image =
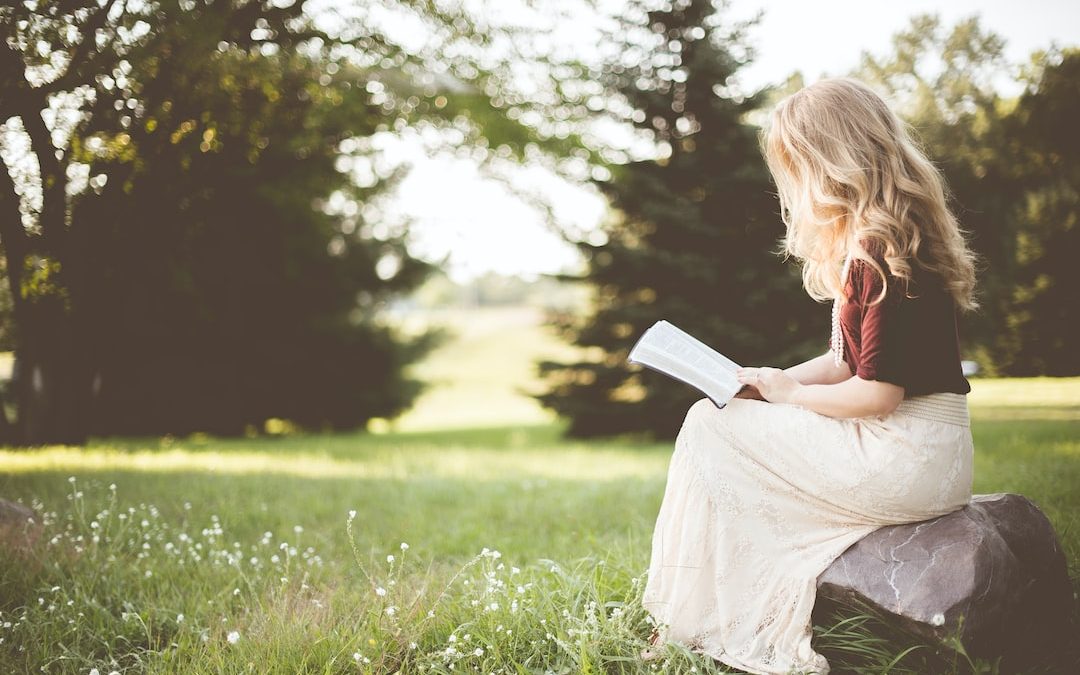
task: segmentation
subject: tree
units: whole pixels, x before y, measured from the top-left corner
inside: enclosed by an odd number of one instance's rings
[[[1076,156],[1069,114],[1076,110],[1077,90],[1066,77],[1074,66],[1067,57],[1054,64],[1054,54],[1036,53],[1026,74],[1004,60],[1004,39],[982,29],[976,15],[946,29],[936,14],[914,16],[909,27],[893,36],[893,54],[880,59],[864,53],[861,66],[852,74],[880,88],[918,130],[946,177],[960,222],[971,235],[971,245],[980,258],[977,291],[982,309],[961,319],[961,334],[969,355],[979,361],[985,373],[1006,375],[1073,374],[1080,372],[1080,364],[1068,346],[1074,314],[1068,296],[1077,286],[1075,272],[1068,261],[1076,254],[1076,196],[1080,178],[1075,174]],[[1027,80],[1027,92],[1017,99],[1002,99],[993,83],[1004,76]]]
[[[608,242],[579,244],[590,265],[584,280],[595,289],[595,308],[586,318],[560,320],[566,336],[594,356],[572,363],[545,362],[539,365],[551,388],[539,400],[570,420],[569,434],[582,436],[645,431],[666,437],[674,436],[690,402],[701,395],[682,384],[624,363],[633,341],[654,321],[665,318],[743,364],[781,365],[825,350],[828,311],[813,303],[801,289],[799,272],[775,254],[783,228],[765,164],[758,148],[757,128],[745,121],[767,92],[742,97],[732,90],[733,76],[748,59],[741,32],[755,20],[729,28],[711,1],[688,0],[662,10],[645,11],[635,2],[614,36],[622,39],[615,61],[606,65],[599,77],[608,94],[626,101],[626,120],[654,137],[661,156],[611,166],[612,178],[595,183],[609,199],[615,214],[605,229]]]
[[[131,434],[210,432],[235,435],[272,417],[288,419],[305,428],[353,428],[376,416],[393,416],[409,405],[419,385],[403,376],[403,368],[423,352],[430,340],[408,340],[375,321],[379,304],[391,294],[413,287],[428,268],[408,256],[401,235],[379,239],[355,235],[364,225],[361,215],[331,214],[311,203],[337,193],[364,192],[335,167],[339,143],[368,127],[372,131],[382,116],[364,106],[360,91],[340,86],[357,73],[342,69],[334,82],[319,84],[321,65],[286,51],[267,56],[226,49],[192,71],[183,66],[151,77],[161,94],[145,93],[143,118],[120,134],[108,111],[99,114],[73,148],[94,174],[110,177],[105,185],[75,202],[69,264],[73,322],[83,357],[91,367],[95,394],[86,409],[90,433]]]
[[[349,20],[330,10],[338,30],[329,35],[301,1],[290,4],[217,0],[200,3],[87,1],[65,3],[21,3],[0,8],[0,112],[10,131],[25,134],[31,150],[31,171],[6,156],[0,186],[0,233],[11,296],[16,370],[11,391],[17,416],[3,441],[32,444],[83,441],[93,418],[110,429],[183,429],[199,423],[230,431],[270,410],[313,424],[352,425],[401,408],[416,388],[402,378],[402,367],[421,346],[403,346],[380,324],[377,311],[384,293],[414,284],[421,268],[404,256],[399,234],[377,237],[352,212],[328,213],[332,187],[370,198],[394,178],[364,188],[346,187],[333,170],[343,158],[338,145],[427,118],[444,122],[471,144],[485,119],[502,122],[493,140],[520,152],[534,133],[495,110],[484,87],[489,74],[475,66],[468,50],[445,50],[454,39],[477,40],[472,17],[416,0],[397,3],[441,29],[416,53],[387,40],[366,21],[368,7],[357,7],[361,19]],[[252,378],[255,358],[287,359],[300,331],[309,337],[306,366],[292,364],[294,392],[289,396],[247,396],[286,386],[271,372]],[[145,399],[155,371],[161,384],[187,393]],[[332,405],[312,416],[311,409],[346,386],[350,390]],[[196,415],[184,422],[165,409],[182,403]],[[165,348],[201,345],[171,361]],[[159,407],[142,419],[126,405],[136,404]],[[188,342],[160,340],[179,331],[190,333]],[[323,399],[312,395],[321,385],[331,388]],[[207,380],[210,363],[225,371]]]
[[[1008,373],[1018,375],[1080,375],[1080,355],[1076,348],[1076,328],[1080,323],[1080,311],[1075,298],[1080,285],[1080,269],[1075,262],[1080,254],[1080,137],[1074,128],[1080,116],[1080,49],[1073,48],[1057,54],[1036,54],[1037,74],[1006,121],[1011,146],[1019,156],[1010,165],[1024,196],[1009,213],[1015,220],[1015,273],[1006,325],[1002,327],[1014,338],[1010,344],[1019,347],[1006,355]]]

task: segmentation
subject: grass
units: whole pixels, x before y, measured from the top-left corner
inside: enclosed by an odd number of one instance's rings
[[[0,450],[0,496],[32,506],[44,518],[30,544],[19,527],[0,532],[0,672],[125,673],[393,673],[569,673],[654,672],[634,658],[650,630],[639,599],[671,449],[669,444],[618,440],[585,443],[562,440],[559,427],[521,401],[499,401],[527,384],[520,369],[473,391],[471,399],[452,395],[388,433],[237,439],[192,438],[98,439],[84,448],[49,447],[32,450]],[[1051,519],[1062,541],[1074,581],[1080,577],[1080,379],[973,380],[976,492],[1016,491],[1032,498]],[[839,670],[870,673],[965,672],[992,664],[971,664],[959,655],[888,634],[866,615],[848,615],[815,627],[815,644]],[[455,406],[514,412],[506,426],[433,429]],[[714,664],[672,646],[668,658],[654,668],[670,672],[720,672]],[[509,359],[481,349],[474,358],[451,352],[458,367],[468,358]],[[499,343],[497,330],[470,339]],[[548,337],[527,337],[539,349]]]

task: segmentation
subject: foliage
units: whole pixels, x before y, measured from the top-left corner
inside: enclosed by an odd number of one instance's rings
[[[1080,373],[1080,357],[1068,347],[1077,321],[1076,304],[1069,299],[1078,285],[1074,260],[1080,253],[1077,237],[1080,178],[1076,173],[1078,147],[1075,123],[1080,97],[1075,78],[1080,58],[1076,50],[1036,52],[1024,73],[1004,61],[1004,39],[982,29],[976,16],[945,29],[937,15],[919,15],[892,39],[894,53],[881,60],[866,54],[856,75],[880,87],[918,130],[947,178],[957,213],[981,259],[977,290],[982,307],[977,313],[962,318],[961,331],[967,351],[979,361],[985,372],[1016,375],[1068,375]],[[1017,99],[1003,100],[995,89],[995,78],[1019,76],[1028,88]]]
[[[429,24],[432,38],[414,52],[384,38],[368,6],[349,15],[294,3],[161,1],[134,4],[93,2],[26,3],[0,8],[0,109],[8,132],[28,139],[27,157],[5,156],[8,170],[0,173],[0,230],[13,309],[0,308],[16,354],[9,404],[17,419],[0,416],[0,439],[21,443],[82,442],[88,433],[209,430],[235,434],[273,414],[304,426],[354,427],[374,415],[394,415],[409,404],[419,388],[403,372],[430,344],[430,338],[407,339],[384,326],[380,311],[388,297],[418,284],[425,270],[402,245],[407,223],[391,222],[377,199],[398,179],[376,155],[371,138],[417,125],[469,147],[497,146],[499,156],[520,156],[537,142],[537,132],[493,105],[488,84],[507,64],[489,61],[490,71],[477,68],[475,45],[488,39],[465,9],[401,0],[394,9]]]
[[[743,63],[742,26],[729,26],[711,2],[697,1],[638,15],[631,11],[612,38],[626,44],[599,77],[609,94],[627,101],[627,121],[653,135],[662,156],[612,166],[612,179],[597,182],[615,211],[605,229],[606,243],[580,243],[590,267],[584,279],[595,291],[595,306],[586,318],[562,318],[563,333],[575,344],[590,350],[585,359],[570,363],[544,362],[540,366],[551,386],[540,400],[570,420],[569,434],[584,436],[641,430],[672,438],[685,411],[697,393],[684,385],[624,363],[636,337],[657,320],[666,319],[744,365],[789,364],[825,350],[828,313],[802,293],[798,271],[775,255],[783,228],[765,164],[759,152],[755,127],[744,118],[760,106],[764,92],[745,98],[722,89]],[[631,52],[643,56],[628,66],[622,55]]]
[[[356,134],[373,133],[381,117],[361,87],[346,86],[357,74],[344,68],[331,82],[318,86],[321,65],[287,52],[268,56],[210,50],[211,59],[144,74],[138,65],[132,75],[156,84],[141,100],[145,111],[139,123],[116,135],[117,121],[105,110],[74,147],[93,172],[110,177],[104,188],[77,201],[73,211],[75,247],[69,257],[82,345],[93,368],[98,389],[89,409],[91,433],[238,433],[269,418],[283,418],[305,427],[354,428],[374,416],[393,416],[409,405],[419,386],[401,375],[404,367],[423,353],[429,339],[409,341],[377,322],[377,312],[389,294],[410,288],[422,279],[426,267],[407,256],[401,234],[380,239],[355,235],[366,226],[361,214],[336,214],[323,207],[335,192],[365,201],[376,189],[360,189],[336,165],[339,143]]]

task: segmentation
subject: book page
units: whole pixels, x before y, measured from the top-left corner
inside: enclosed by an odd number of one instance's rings
[[[739,365],[666,321],[659,321],[644,333],[629,355],[629,361],[640,364],[687,383],[702,391],[720,408],[743,386],[734,377]]]

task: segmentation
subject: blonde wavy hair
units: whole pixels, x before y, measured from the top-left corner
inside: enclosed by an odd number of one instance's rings
[[[873,89],[852,77],[824,78],[779,101],[759,135],[762,152],[776,184],[786,230],[781,251],[802,261],[803,287],[818,302],[843,297],[840,275],[846,254],[865,261],[882,277],[883,289],[875,303],[885,298],[886,274],[867,249],[878,249],[892,274],[909,286],[916,266],[935,274],[962,310],[976,309],[974,257],[957,220],[948,207],[945,180],[920,147],[907,123],[900,119]]]

